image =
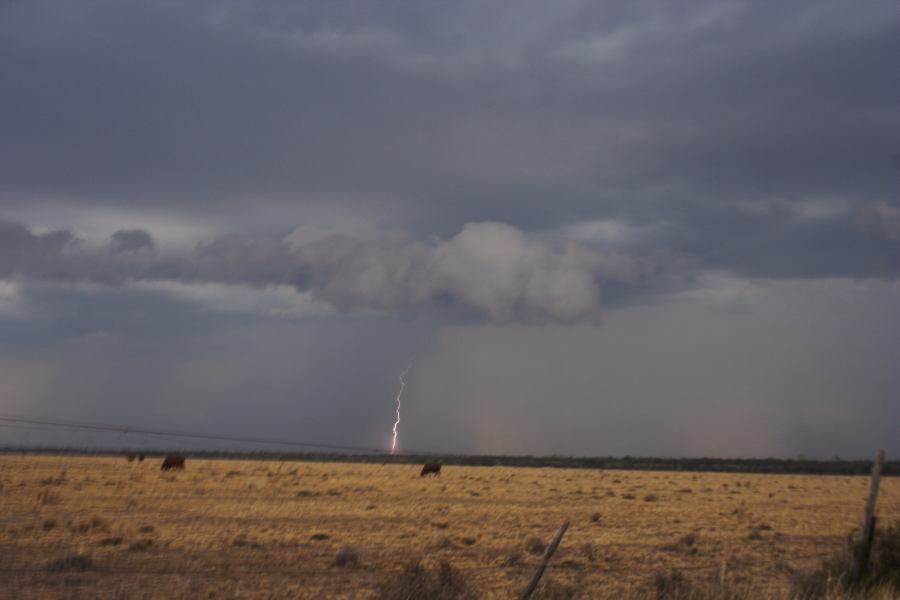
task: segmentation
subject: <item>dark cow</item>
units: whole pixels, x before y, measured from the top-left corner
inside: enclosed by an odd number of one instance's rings
[[[172,454],[166,456],[161,466],[161,470],[166,471],[173,469],[178,470],[183,470],[185,466],[185,461],[186,457],[184,455]]]
[[[126,457],[126,459],[129,463],[134,462],[135,458],[135,455],[131,454],[127,454]]]
[[[137,458],[138,462],[143,462],[145,459],[145,455],[143,454],[139,454]]]
[[[424,465],[419,476],[423,477],[430,474],[436,476],[440,476],[441,472],[441,464],[437,463],[429,463]]]

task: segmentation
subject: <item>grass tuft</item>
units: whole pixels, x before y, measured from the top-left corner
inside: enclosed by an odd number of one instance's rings
[[[354,568],[359,566],[361,561],[361,552],[356,548],[351,546],[347,546],[338,551],[333,564],[339,567],[349,567]]]
[[[578,586],[565,584],[559,582],[551,578],[542,580],[533,597],[537,600],[573,600],[578,597],[581,591]]]
[[[543,554],[546,548],[546,544],[540,538],[534,537],[530,537],[526,542],[525,546],[527,551],[532,554],[537,555]]]
[[[53,560],[45,565],[45,570],[52,572],[82,571],[87,571],[94,568],[94,564],[90,557],[82,554],[73,554],[68,556]]]
[[[375,596],[374,600],[408,600],[420,598],[434,600],[473,600],[477,597],[471,589],[463,574],[446,562],[440,563],[436,569],[428,569],[419,561],[408,563],[401,573],[383,582]]]

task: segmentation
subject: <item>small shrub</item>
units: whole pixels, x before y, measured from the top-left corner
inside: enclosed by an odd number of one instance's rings
[[[407,600],[415,598],[427,598],[433,600],[473,600],[477,597],[471,590],[463,574],[444,561],[435,570],[430,570],[423,566],[421,562],[416,561],[408,564],[401,573],[384,581],[375,596],[375,600]]]
[[[698,538],[698,534],[694,532],[690,532],[681,538],[681,542],[684,546],[689,547],[693,546],[697,542]]]
[[[152,533],[156,530],[155,529],[152,525],[144,525],[139,527],[138,531],[141,533],[148,533],[146,534]]]
[[[656,600],[756,600],[760,598],[768,598],[772,596],[760,596],[759,591],[748,584],[739,584],[726,581],[707,581],[695,582],[689,581],[680,571],[676,569],[667,573],[661,572],[656,574],[653,581],[655,596]],[[793,596],[790,596],[791,600],[795,600]]]
[[[478,540],[474,537],[464,537],[460,538],[460,540],[463,544],[469,546],[474,545],[477,541]]]
[[[311,541],[312,540],[318,541],[322,541],[330,539],[332,537],[328,534],[324,533],[315,533],[310,536]]]
[[[42,527],[43,531],[49,531],[55,528],[56,526],[56,521],[52,519],[48,519],[43,522]]]
[[[828,592],[828,584],[824,577],[820,576],[820,573],[793,573],[791,577],[791,588],[790,597],[795,600],[816,600],[825,597]]]
[[[361,556],[360,552],[357,548],[350,546],[346,546],[338,551],[333,564],[339,567],[359,567]]]
[[[603,516],[599,513],[593,513],[591,517],[591,521],[594,523],[600,523]]]
[[[105,538],[99,541],[99,546],[116,546],[121,544],[124,538],[118,537],[108,537],[110,538]]]
[[[900,520],[887,528],[877,531],[871,561],[871,572],[878,584],[884,584],[900,593]]]
[[[93,562],[88,556],[80,554],[74,554],[51,561],[45,565],[45,570],[52,572],[75,571],[87,571],[94,567]]]
[[[580,589],[574,585],[569,585],[563,584],[552,579],[547,579],[540,584],[533,597],[539,600],[572,600],[578,597]]]
[[[890,526],[876,531],[874,542],[867,572],[861,584],[862,589],[866,592],[877,589],[883,590],[887,594],[900,592],[900,521]],[[795,575],[792,584],[792,593],[800,600],[810,600],[824,598],[833,592],[847,590],[849,585],[852,565],[852,552],[857,551],[853,535],[847,550],[840,552],[823,562],[820,568],[815,573]]]
[[[657,600],[665,600],[677,598],[687,590],[687,583],[683,575],[680,571],[674,569],[669,572],[659,572],[654,575],[653,586]]]
[[[532,554],[539,555],[543,554],[546,548],[546,544],[539,538],[535,537],[530,537],[526,542],[525,546],[527,551]]]
[[[435,546],[437,550],[449,550],[456,549],[457,547],[449,536],[445,536],[438,541]]]
[[[70,523],[69,527],[72,533],[84,533],[100,531],[107,531],[109,528],[106,522],[98,517],[93,517],[91,520],[80,523]]]
[[[128,551],[136,552],[143,551],[147,551],[153,547],[153,540],[149,539],[142,539],[132,542],[128,547]]]
[[[658,500],[657,496],[653,494],[648,494],[642,499],[646,502],[653,502]]]

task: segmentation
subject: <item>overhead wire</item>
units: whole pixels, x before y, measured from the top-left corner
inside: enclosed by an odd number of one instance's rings
[[[137,434],[164,437],[171,437],[239,443],[261,444],[346,452],[356,452],[372,454],[386,454],[386,449],[349,445],[259,437],[170,430],[107,424],[93,422],[77,421],[30,416],[6,414],[0,414],[0,422],[47,426],[68,429],[111,432],[123,434]],[[426,451],[409,450],[401,453],[407,455],[435,455],[439,453]]]

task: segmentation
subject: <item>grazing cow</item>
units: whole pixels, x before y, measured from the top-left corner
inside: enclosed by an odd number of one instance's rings
[[[126,457],[127,462],[131,463],[132,462],[135,460],[135,455],[131,454],[127,454]]]
[[[419,476],[423,477],[430,474],[436,476],[440,476],[441,472],[441,464],[437,463],[429,463],[424,465]]]
[[[162,464],[161,470],[166,471],[172,469],[179,470],[183,470],[185,466],[185,455],[171,454],[170,455],[166,455]]]

